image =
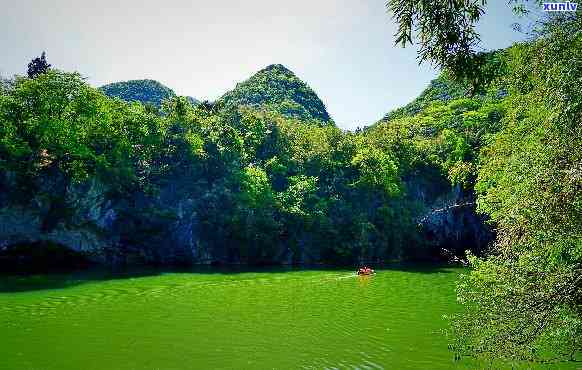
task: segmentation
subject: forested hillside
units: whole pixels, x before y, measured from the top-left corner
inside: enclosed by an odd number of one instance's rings
[[[161,107],[162,102],[175,96],[176,96],[175,92],[171,89],[165,86],[159,82],[154,80],[129,80],[131,81],[117,82],[105,85],[99,88],[104,93],[110,97],[116,97],[128,102],[138,101],[144,104],[151,104],[157,108]],[[188,101],[194,105],[199,104],[198,100],[192,97],[187,97]]]
[[[474,211],[473,186],[476,152],[484,134],[494,130],[503,112],[502,103],[494,98],[437,100],[416,115],[390,121],[360,133],[343,132],[333,125],[320,99],[289,70],[279,65],[267,67],[213,104],[192,105],[185,99],[170,95],[159,112],[138,104],[113,100],[84,83],[78,75],[53,70],[33,78],[18,78],[2,92],[2,186],[6,195],[2,202],[2,219],[8,226],[0,234],[7,244],[44,240],[89,252],[97,259],[112,261],[138,260],[163,263],[230,262],[265,263],[294,263],[317,262],[340,263],[442,258],[442,247],[461,256],[467,247],[480,252],[492,236]]]
[[[274,64],[263,69],[244,82],[240,83],[231,91],[221,97],[217,102],[227,108],[246,106],[257,108],[265,108],[279,113],[289,118],[297,118],[303,120],[317,120],[324,124],[332,123],[331,118],[327,112],[324,104],[310,87],[298,78],[291,71],[281,64]]]
[[[476,158],[476,168],[462,173],[473,174],[478,212],[488,216],[498,235],[485,256],[475,257],[468,253],[471,269],[457,284],[457,299],[464,309],[452,319],[451,346],[458,358],[473,356],[492,362],[500,360],[537,362],[550,366],[565,362],[578,362],[582,352],[582,175],[582,114],[581,109],[582,41],[580,9],[563,12],[535,14],[535,9],[547,4],[534,0],[533,13],[527,2],[513,1],[514,12],[528,22],[529,41],[515,44],[502,53],[478,53],[479,37],[475,25],[484,11],[485,2],[425,2],[423,7],[413,7],[409,0],[391,0],[386,4],[398,25],[396,41],[404,46],[415,41],[419,44],[418,55],[421,61],[429,61],[441,67],[454,79],[468,84],[470,93],[475,96],[493,93],[503,99],[504,114],[498,124],[490,126],[478,114],[475,127],[483,134]],[[453,165],[448,172],[452,180],[458,172]]]

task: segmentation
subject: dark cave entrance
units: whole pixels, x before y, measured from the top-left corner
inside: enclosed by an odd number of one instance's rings
[[[92,264],[88,257],[82,253],[76,252],[61,244],[48,241],[39,241],[35,242],[19,243],[9,245],[0,249],[0,271],[7,272],[40,272],[58,270],[71,270],[85,268]]]

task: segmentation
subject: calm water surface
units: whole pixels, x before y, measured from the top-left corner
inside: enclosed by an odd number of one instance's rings
[[[383,270],[373,277],[356,277],[348,270],[322,271],[214,272],[209,271],[180,273],[149,272],[115,275],[103,272],[0,278],[0,369],[59,369],[412,369],[474,368],[475,364],[454,362],[442,332],[446,325],[443,315],[456,311],[454,283],[461,269],[451,268]]]

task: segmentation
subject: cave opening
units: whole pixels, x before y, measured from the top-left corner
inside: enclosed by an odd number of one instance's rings
[[[46,272],[56,270],[71,270],[85,268],[92,264],[87,255],[72,250],[64,245],[48,241],[35,241],[37,242],[16,243],[0,248],[0,270],[7,272]]]

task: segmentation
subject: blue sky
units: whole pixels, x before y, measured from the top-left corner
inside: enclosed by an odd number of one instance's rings
[[[175,90],[178,94],[213,100],[266,65],[277,63],[284,64],[310,85],[325,103],[329,112],[340,127],[349,129],[373,123],[389,111],[414,99],[438,72],[426,65],[418,66],[414,49],[403,49],[393,45],[394,24],[385,10],[384,0],[296,0],[289,2],[261,0],[165,1],[103,0],[96,2],[65,0],[18,0],[3,8],[0,26],[0,73],[5,76],[24,74],[28,61],[46,49],[49,62],[58,69],[81,72],[95,86],[122,80],[149,78],[157,80]],[[479,25],[485,49],[503,48],[524,37],[510,29],[514,19],[506,0],[489,0],[486,15]]]

